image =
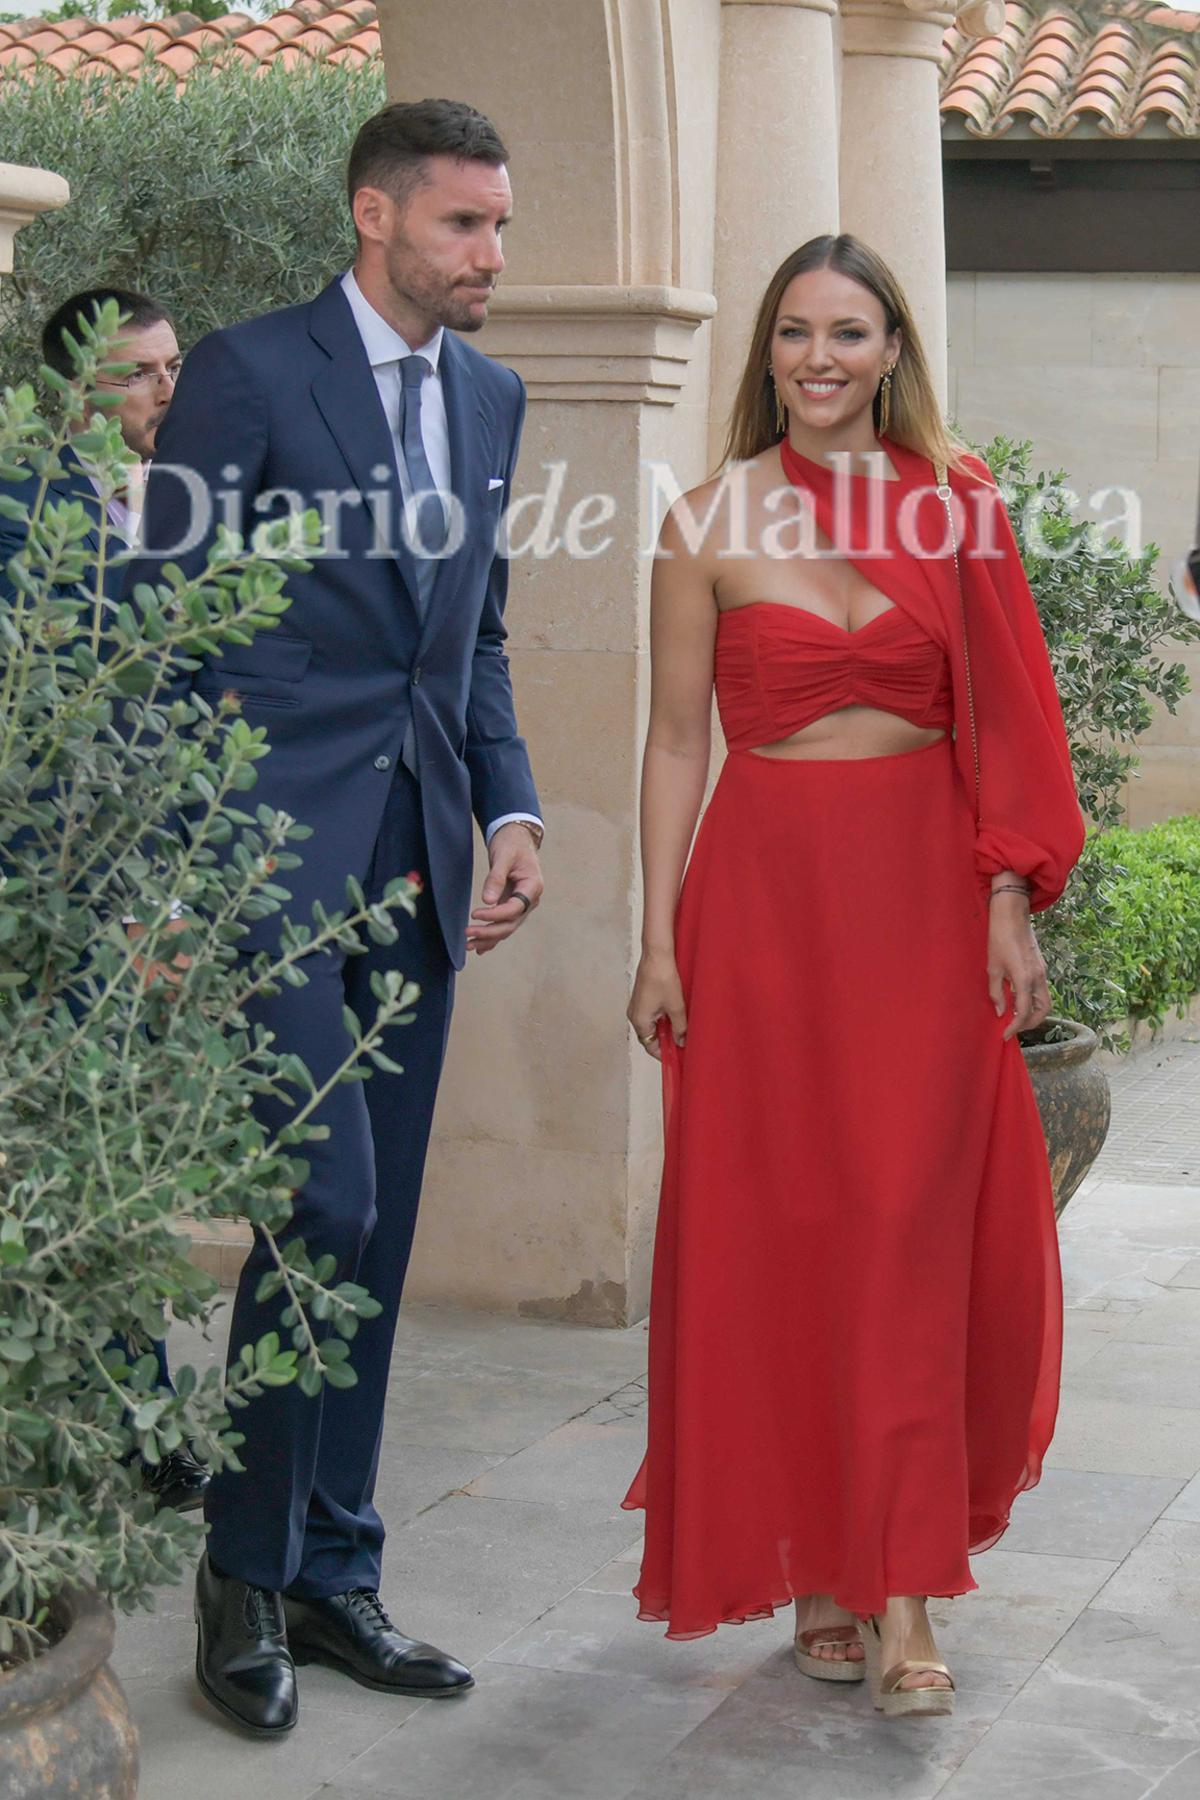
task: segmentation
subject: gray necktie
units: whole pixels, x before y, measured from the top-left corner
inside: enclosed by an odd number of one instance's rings
[[[399,360],[401,387],[399,428],[402,451],[413,496],[422,496],[414,510],[418,543],[414,546],[417,581],[416,599],[421,619],[425,618],[439,565],[435,554],[444,546],[447,535],[446,514],[430,469],[421,432],[421,393],[424,377],[432,371],[432,365],[421,355],[414,354]],[[414,777],[419,777],[419,763],[414,724],[410,713],[401,750],[401,761]]]
[[[417,542],[413,547],[417,569],[419,610],[424,618],[439,565],[437,555],[445,546],[448,532],[445,508],[430,470],[421,431],[421,389],[424,378],[432,372],[432,366],[424,356],[414,354],[400,360],[401,382],[401,445],[413,494],[420,497],[414,510]]]

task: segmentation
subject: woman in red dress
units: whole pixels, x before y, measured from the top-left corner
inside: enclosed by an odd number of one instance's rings
[[[1056,1418],[1062,1295],[1043,1133],[1017,1036],[1049,1013],[1046,973],[1029,918],[1059,897],[1084,840],[1058,694],[1008,517],[987,468],[949,438],[905,299],[884,263],[855,238],[815,238],[784,262],[765,292],[733,416],[725,473],[677,502],[662,527],[652,592],[652,702],[643,776],[644,936],[629,1020],[664,1072],[665,1158],[651,1301],[649,1448],[625,1504],[647,1511],[639,1613],[686,1639],[796,1603],[796,1661],[818,1679],[861,1680],[865,1661],[884,1712],[949,1712],[954,1680],[937,1658],[924,1600],[974,1588],[967,1556],[1002,1535],[1014,1496],[1036,1482]],[[729,752],[688,860],[708,776],[713,682]]]

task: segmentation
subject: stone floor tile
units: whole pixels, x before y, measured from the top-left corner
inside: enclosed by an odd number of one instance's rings
[[[1196,1475],[1181,1491],[1177,1497],[1166,1510],[1163,1516],[1168,1520],[1176,1519],[1200,1524],[1200,1475]]]
[[[1098,1732],[1139,1733],[1200,1740],[1200,1637],[1192,1620],[1175,1616],[1136,1615],[1103,1610],[1098,1604],[1087,1608],[1017,1695],[1004,1716],[1009,1721],[1038,1721]]]
[[[1181,1490],[1180,1478],[1081,1472],[1047,1467],[1038,1486],[1018,1499],[1009,1530],[1003,1541],[1005,1550],[1091,1557],[1119,1562],[1134,1546]],[[986,1559],[978,1567],[986,1571]]]
[[[1134,1305],[1129,1310],[1113,1311],[1110,1306],[1100,1310],[1078,1307],[1068,1307],[1064,1314],[1063,1366],[1066,1375],[1086,1365],[1109,1340],[1124,1330],[1139,1309]]]
[[[493,1651],[489,1660],[526,1667],[644,1677],[668,1688],[700,1686],[729,1689],[736,1686],[791,1640],[795,1618],[790,1609],[773,1619],[720,1629],[706,1637],[686,1642],[667,1639],[663,1624],[639,1620],[626,1580],[625,1593],[604,1593],[587,1586],[576,1590]],[[619,1565],[629,1576],[629,1564]]]
[[[1142,1308],[1127,1322],[1120,1335],[1120,1342],[1168,1345],[1192,1348],[1193,1353],[1200,1350],[1200,1287],[1167,1286],[1161,1297]],[[1192,1356],[1193,1370],[1197,1369],[1197,1358]]]
[[[1004,1718],[996,1723],[941,1790],[939,1800],[1045,1800],[1146,1800],[1182,1800],[1195,1794],[1200,1780],[1200,1746],[1192,1740],[1084,1731],[1063,1726],[1010,1722]]]
[[[142,1775],[138,1800],[197,1800],[197,1796],[228,1796],[243,1800],[295,1800],[338,1773],[368,1745],[396,1731],[396,1712],[383,1707],[368,1716],[356,1707],[304,1705],[296,1729],[280,1740],[256,1740],[226,1721],[197,1693],[189,1671],[164,1684],[139,1681],[130,1685],[129,1698],[141,1739]]]
[[[469,1483],[467,1492],[482,1497],[591,1502],[602,1501],[620,1505],[645,1451],[645,1420],[639,1419],[595,1423],[594,1411],[547,1434]]]
[[[1188,1480],[1200,1470],[1200,1405],[1190,1409],[1104,1397],[1079,1385],[1083,1376],[1074,1378],[1064,1395],[1046,1465],[1095,1472],[1173,1476]]]
[[[1087,1233],[1110,1229],[1136,1241],[1170,1249],[1194,1236],[1200,1237],[1200,1184],[1163,1187],[1152,1181],[1127,1182],[1104,1179],[1088,1195],[1081,1206],[1074,1199],[1060,1219],[1060,1236],[1070,1242]],[[1200,1243],[1191,1253],[1200,1254]]]
[[[1200,1288],[1200,1255],[1190,1259],[1177,1274],[1173,1276],[1170,1285],[1175,1287],[1196,1289]]]
[[[942,1656],[951,1666],[962,1651],[994,1656],[1041,1659],[1115,1571],[1115,1561],[993,1549],[972,1560],[972,1572],[980,1588],[955,1600],[930,1599],[928,1611],[936,1629]]]
[[[932,1800],[988,1727],[955,1718],[888,1722],[873,1709],[864,1686],[823,1685],[800,1678],[790,1662],[780,1657],[751,1677],[629,1794],[629,1800],[731,1800],[744,1795],[755,1800]]]
[[[664,1689],[635,1678],[593,1676],[482,1664],[477,1689],[453,1709],[428,1705],[402,1729],[365,1750],[332,1781],[326,1800],[464,1800],[624,1800],[635,1784],[697,1726],[723,1698],[719,1689]]]
[[[405,1630],[429,1637],[471,1664],[486,1655],[579,1584],[628,1545],[629,1522],[626,1514],[606,1506],[455,1496],[389,1536],[386,1563],[388,1594],[412,1594],[415,1604],[405,1609]]]
[[[159,1682],[188,1669],[195,1652],[195,1627],[192,1615],[191,1578],[182,1587],[160,1587],[155,1594],[155,1608],[152,1613],[118,1614],[112,1667],[124,1686],[144,1680]]]
[[[1106,1610],[1139,1614],[1182,1614],[1194,1621],[1199,1646],[1200,1642],[1200,1523],[1178,1520],[1160,1520],[1146,1535],[1097,1596],[1096,1605]],[[1200,1677],[1200,1660],[1196,1671]]]
[[[640,1561],[632,1561],[627,1557],[620,1557],[604,1565],[580,1584],[581,1590],[620,1596],[630,1599],[640,1571]]]
[[[389,1439],[386,1430],[380,1456],[377,1490],[378,1509],[389,1532],[453,1493],[463,1491],[474,1479],[505,1461],[501,1454],[451,1446],[434,1446]]]
[[[412,1359],[419,1363],[472,1361],[568,1378],[580,1375],[608,1391],[644,1374],[647,1350],[646,1322],[626,1329],[610,1329],[528,1320],[471,1309],[425,1303],[406,1303],[401,1312],[396,1341],[397,1367]]]
[[[516,1368],[501,1363],[491,1367],[473,1361],[455,1366],[434,1364],[408,1368],[392,1377],[385,1417],[385,1441],[513,1454],[585,1411],[605,1396],[605,1385],[598,1380]]]
[[[1163,1408],[1194,1410],[1200,1402],[1200,1359],[1185,1347],[1169,1342],[1139,1342],[1129,1336],[1144,1315],[1140,1313],[1119,1336],[1109,1341],[1085,1367],[1070,1378],[1065,1391],[1070,1396],[1077,1394]]]

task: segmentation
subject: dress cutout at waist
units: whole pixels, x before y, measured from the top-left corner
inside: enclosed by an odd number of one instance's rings
[[[715,657],[715,684],[722,727],[729,750],[752,749],[787,738],[828,713],[856,704],[896,714],[919,727],[949,731],[954,719],[949,662],[943,649],[923,632],[902,608],[894,606],[850,632],[808,608],[761,600],[723,611],[719,619]]]

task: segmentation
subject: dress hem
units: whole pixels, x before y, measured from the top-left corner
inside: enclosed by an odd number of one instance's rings
[[[668,1629],[664,1636],[671,1641],[690,1641],[714,1634],[723,1625],[739,1625],[773,1618],[780,1609],[793,1604],[798,1595],[829,1592],[834,1605],[860,1619],[866,1619],[884,1610],[888,1596],[870,1606],[857,1605],[827,1586],[813,1585],[787,1593],[781,1598],[754,1604],[744,1610],[721,1617],[711,1624],[685,1631]],[[1011,1515],[1007,1514],[1001,1519],[991,1516],[986,1523],[977,1517],[969,1531],[967,1556],[983,1554],[997,1544],[1011,1527]],[[654,1606],[644,1601],[638,1583],[630,1590],[639,1603],[638,1621],[670,1624],[670,1607],[664,1601]],[[978,1589],[978,1583],[968,1574],[965,1585],[941,1590],[923,1588],[926,1599],[955,1599]],[[1024,1481],[1014,1490],[1013,1499],[1038,1485],[1042,1470],[1039,1465],[1027,1467]],[[626,1511],[645,1511],[644,1501],[627,1498],[620,1505]]]

